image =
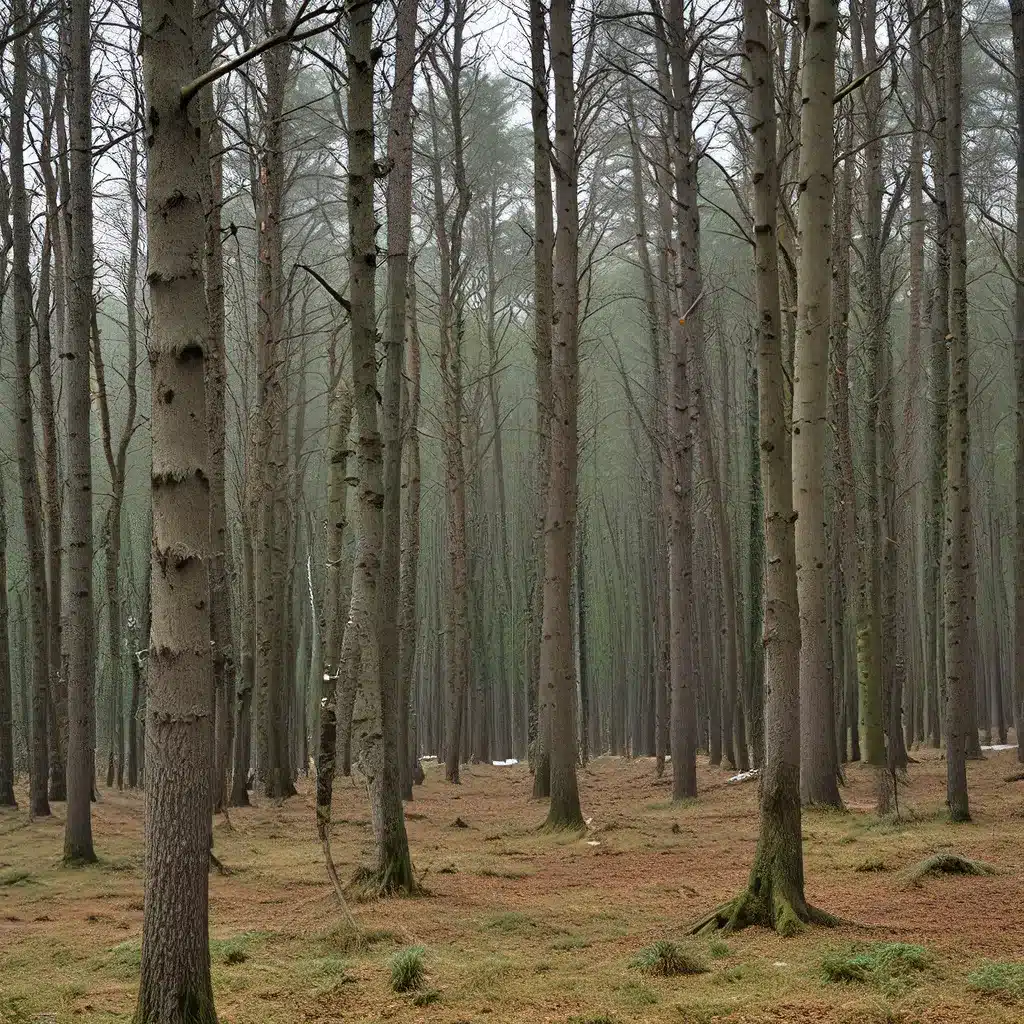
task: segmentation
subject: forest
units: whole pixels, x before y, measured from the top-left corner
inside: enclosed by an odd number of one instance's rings
[[[1024,76],[1024,0],[8,0],[0,5],[0,1024],[76,1020],[166,1024],[330,1022],[1008,1024],[1024,1019],[1024,866]]]

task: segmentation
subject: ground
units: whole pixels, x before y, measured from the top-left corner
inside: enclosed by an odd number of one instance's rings
[[[710,968],[700,975],[656,977],[630,964],[640,950],[663,938],[685,943],[686,925],[743,886],[757,840],[756,783],[725,784],[729,773],[700,764],[698,801],[673,806],[667,780],[655,780],[653,760],[596,759],[579,777],[588,831],[584,836],[538,832],[546,808],[530,800],[531,780],[525,766],[466,766],[461,787],[450,787],[432,762],[407,811],[412,853],[427,895],[354,906],[363,937],[357,944],[346,933],[324,870],[315,830],[315,797],[307,781],[285,805],[235,810],[214,824],[215,852],[231,874],[210,876],[213,978],[220,1019],[229,1024],[387,1021],[476,1024],[673,1022],[677,1024],[799,1022],[819,1024],[1007,1024],[1024,1019],[1024,967],[994,970],[996,994],[977,991],[979,968],[1024,957],[1024,783],[1004,780],[1018,769],[1014,750],[969,765],[973,824],[951,826],[942,818],[946,765],[936,752],[925,751],[900,796],[901,823],[878,820],[871,811],[874,782],[860,766],[850,766],[843,794],[848,813],[810,812],[803,818],[807,898],[852,924],[788,939],[757,929],[687,947]],[[63,804],[50,820],[29,822],[25,812],[0,812],[0,1021],[128,1021],[136,998],[142,919],[142,797],[103,790],[93,812],[98,866],[61,868]],[[341,871],[348,873],[371,852],[368,809],[362,786],[342,779],[335,794],[334,852]],[[833,968],[858,943],[871,952],[892,941],[917,944],[918,969],[887,974]],[[952,850],[1002,869],[987,877],[933,877],[911,886],[901,872],[941,850]],[[418,992],[395,994],[391,987],[391,962],[409,946],[422,946],[426,976]]]

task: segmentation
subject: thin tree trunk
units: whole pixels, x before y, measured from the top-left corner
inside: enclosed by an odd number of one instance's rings
[[[0,475],[0,807],[17,807],[13,786],[15,770],[14,758],[13,713],[12,685],[9,634],[9,616],[7,586],[7,547],[8,535],[5,491],[2,472]]]

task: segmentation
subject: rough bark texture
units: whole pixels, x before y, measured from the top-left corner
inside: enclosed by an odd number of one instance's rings
[[[360,876],[365,888],[377,894],[416,890],[407,837],[398,779],[396,712],[397,699],[393,687],[384,685],[380,662],[380,579],[383,529],[382,444],[378,426],[375,303],[374,283],[377,258],[373,196],[374,174],[373,61],[373,4],[360,0],[348,0],[345,13],[350,36],[347,50],[349,159],[348,168],[349,262],[354,407],[357,419],[359,480],[357,511],[357,545],[346,644],[350,636],[358,648],[356,697],[353,715],[353,745],[369,793],[376,848],[376,862]]]
[[[137,1024],[204,1024],[216,1021],[211,983],[208,937],[208,862],[211,838],[210,787],[212,670],[209,595],[210,524],[205,395],[205,351],[209,338],[202,268],[204,240],[201,139],[198,102],[182,109],[181,90],[195,72],[196,34],[191,0],[144,0],[142,7],[148,160],[147,211],[151,313],[153,535],[151,573],[152,616],[146,710],[146,871],[140,991],[135,1017]]]
[[[87,0],[72,0],[70,11],[70,51],[69,100],[72,244],[70,249],[67,329],[64,340],[64,387],[67,436],[66,461],[69,487],[65,500],[66,592],[62,614],[62,662],[68,689],[67,790],[64,860],[69,863],[94,861],[90,799],[94,786],[94,633],[92,576],[93,534],[90,414],[91,405],[90,334],[93,322],[92,168],[91,129],[90,5]]]
[[[553,828],[583,827],[576,772],[577,746],[574,705],[576,685],[570,598],[577,512],[579,367],[578,362],[578,235],[577,161],[571,0],[552,0],[550,11],[550,41],[555,103],[554,171],[557,220],[554,255],[554,322],[551,375],[552,383],[551,452],[545,536],[544,611],[539,684],[546,691],[551,716],[550,777],[550,805],[546,825]]]
[[[802,92],[798,221],[801,245],[800,250],[792,431],[793,485],[800,633],[799,659],[800,703],[801,798],[805,805],[840,806],[833,738],[833,683],[829,653],[828,562],[826,546],[825,478],[826,420],[831,293],[831,222],[833,203],[833,107],[837,11],[834,0],[811,0],[806,16]]]
[[[395,79],[388,129],[387,233],[388,265],[387,357],[383,393],[385,447],[384,458],[384,548],[382,564],[382,684],[394,691],[398,780],[401,791],[411,797],[411,776],[408,753],[411,658],[406,662],[407,647],[415,644],[415,618],[405,619],[402,612],[401,572],[403,547],[401,502],[404,431],[402,421],[402,371],[406,358],[410,264],[413,153],[412,112],[415,63],[417,0],[400,0],[397,11],[395,50]]]
[[[545,45],[546,32],[544,6],[541,0],[529,0],[532,81],[531,110],[533,137],[534,210],[534,336],[537,446],[534,542],[530,615],[527,641],[529,758],[534,769],[533,798],[547,798],[550,792],[550,715],[539,682],[540,649],[543,633],[543,584],[545,568],[544,526],[547,507],[547,490],[549,486],[553,291],[553,259],[554,229],[548,108],[548,73]]]
[[[1014,606],[1013,718],[1018,740],[1018,760],[1024,763],[1024,738],[1020,735],[1024,725],[1024,0],[1010,0],[1014,64],[1016,76],[1016,120],[1017,124],[1016,237],[1015,265],[1016,269],[1014,353],[1016,392],[1015,515],[1014,563],[1015,567]]]
[[[969,462],[969,361],[966,276],[967,258],[961,155],[963,140],[962,115],[962,0],[947,0],[946,66],[946,194],[948,203],[950,276],[949,299],[949,362],[950,366],[946,460],[948,481],[945,524],[944,591],[945,618],[947,803],[952,821],[970,820],[966,767],[970,741],[973,659],[969,643],[973,618],[973,554]]]
[[[14,333],[16,444],[29,577],[29,611],[31,618],[32,664],[32,727],[30,769],[30,813],[37,817],[51,814],[47,794],[49,766],[48,726],[49,722],[49,665],[48,598],[45,555],[42,532],[42,511],[36,463],[31,382],[31,325],[32,285],[30,273],[31,236],[29,200],[25,183],[24,153],[28,63],[24,35],[11,42],[13,68],[9,134],[10,144],[11,236],[4,241],[12,250],[11,278]],[[24,12],[23,4],[16,3],[11,13],[20,17]]]

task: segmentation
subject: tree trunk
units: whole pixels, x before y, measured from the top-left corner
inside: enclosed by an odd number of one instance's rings
[[[396,694],[380,664],[380,579],[383,538],[382,447],[377,415],[376,325],[374,284],[377,256],[373,194],[375,174],[373,89],[374,83],[373,4],[349,0],[345,7],[348,30],[347,66],[349,86],[347,103],[349,152],[348,179],[348,209],[350,242],[349,283],[354,406],[358,427],[359,499],[357,505],[357,544],[348,629],[358,647],[358,683],[353,718],[353,742],[370,797],[372,826],[376,842],[376,862],[364,875],[364,886],[375,893],[412,892],[417,888],[412,869],[398,780]]]
[[[0,473],[0,807],[17,807],[14,791],[14,750],[12,688],[9,634],[9,617],[7,587],[7,544],[8,536],[5,492],[2,473]]]
[[[24,157],[28,61],[24,36],[20,36],[11,43],[13,71],[10,117],[10,164],[12,235],[6,242],[12,247],[12,279],[15,346],[15,377],[16,443],[28,566],[32,645],[32,723],[30,789],[30,814],[35,817],[50,815],[47,793],[49,766],[48,728],[49,724],[50,650],[49,618],[45,553],[42,534],[42,513],[36,461],[31,382],[31,309],[32,305],[30,204],[25,184]],[[22,0],[17,0],[13,12],[18,18],[24,15]]]
[[[146,705],[146,871],[140,990],[135,1018],[141,1024],[216,1024],[211,980],[208,934],[208,868],[211,837],[210,786],[212,672],[209,591],[210,530],[204,366],[209,333],[202,270],[204,238],[199,104],[182,107],[181,90],[196,71],[196,34],[192,6],[167,0],[142,0],[142,22],[148,138],[147,213],[152,331],[151,340],[153,461],[152,621]]]
[[[945,43],[946,98],[946,194],[949,218],[949,387],[946,461],[948,481],[945,524],[944,607],[945,612],[947,804],[952,821],[970,821],[966,766],[970,743],[969,702],[973,699],[971,638],[973,615],[973,572],[969,462],[970,440],[968,407],[969,391],[969,362],[966,271],[967,259],[961,153],[963,141],[962,118],[962,0],[946,0],[947,28]]]
[[[775,95],[765,0],[744,0],[744,44],[750,82],[753,149],[755,272],[759,334],[758,373],[761,471],[765,494],[766,570],[764,622],[766,713],[766,756],[760,779],[760,833],[748,887],[739,897],[715,911],[702,925],[735,929],[754,924],[771,927],[784,935],[794,934],[807,921],[829,922],[830,918],[808,906],[804,894],[800,799],[799,636],[791,461],[784,401],[784,383],[779,337],[780,324],[776,224],[778,185],[775,146]]]
[[[545,826],[552,828],[581,828],[583,824],[576,772],[577,750],[574,707],[575,686],[570,595],[577,512],[578,442],[578,243],[579,231],[572,19],[572,0],[551,0],[549,35],[555,102],[555,142],[553,156],[557,218],[553,266],[554,293],[551,378],[552,386],[551,445],[545,537],[544,609],[540,664],[540,688],[546,691],[551,719],[550,772],[550,806]]]
[[[1012,674],[1013,718],[1017,741],[1017,760],[1024,763],[1024,618],[1024,0],[1011,0],[1011,12],[1014,64],[1016,80],[1017,162],[1016,193],[1016,238],[1015,265],[1016,269],[1014,355],[1016,395],[1015,503],[1014,578],[1014,670]]]
[[[529,759],[534,768],[533,798],[542,799],[550,796],[550,716],[545,694],[539,684],[540,653],[543,634],[545,557],[545,519],[547,511],[550,470],[551,364],[552,360],[553,272],[554,223],[551,178],[551,147],[548,122],[548,70],[545,48],[546,28],[543,0],[529,0],[532,82],[531,95],[534,189],[534,346],[535,366],[537,453],[531,598],[527,643]]]
[[[801,797],[804,805],[841,807],[833,734],[834,702],[829,650],[825,490],[826,417],[831,296],[831,219],[833,208],[833,99],[835,87],[836,6],[834,0],[811,0],[806,19],[802,92],[798,214],[800,249],[792,431],[793,487],[800,636],[799,658],[800,706]]]

